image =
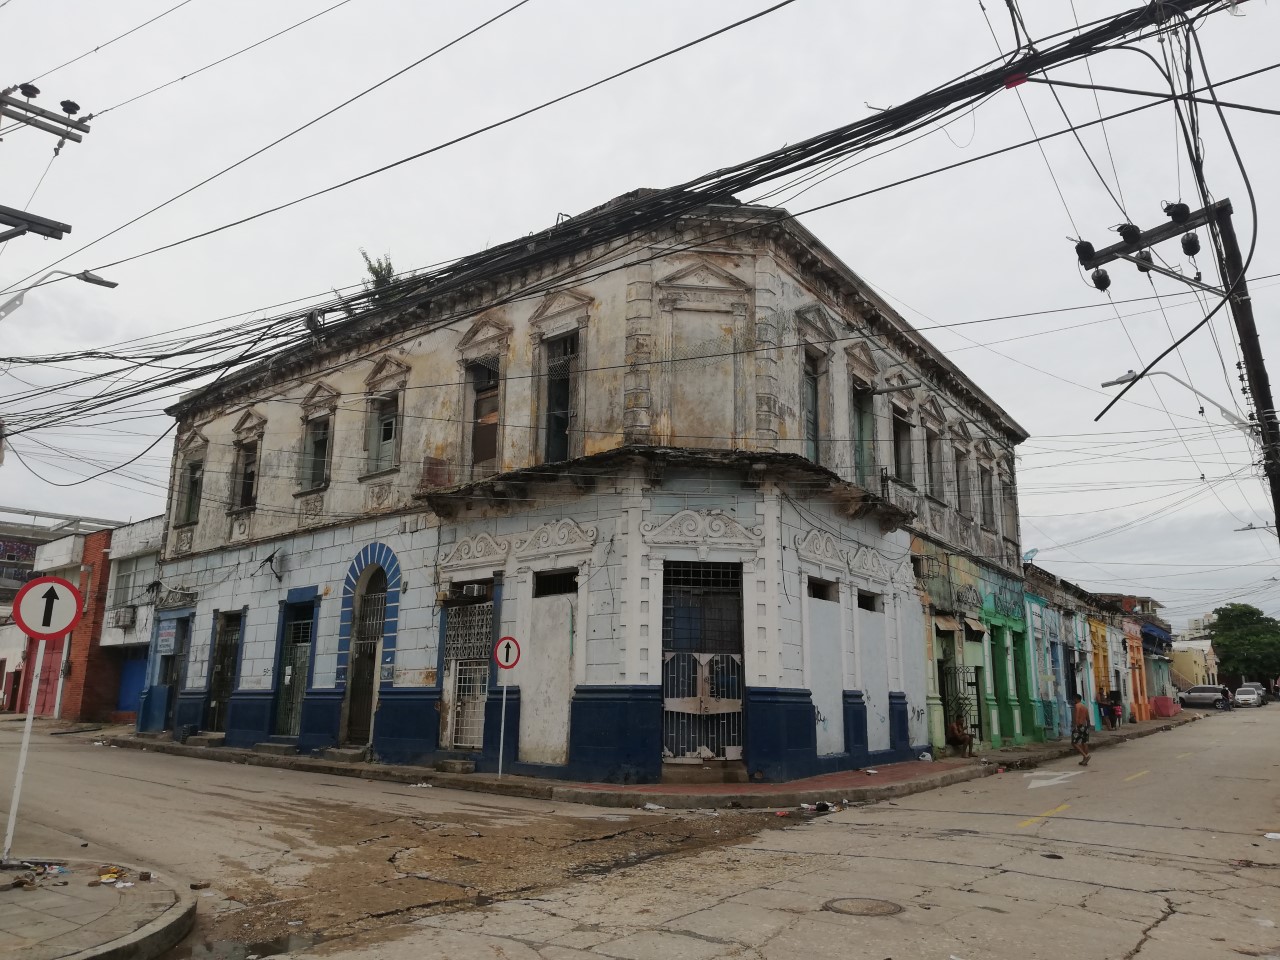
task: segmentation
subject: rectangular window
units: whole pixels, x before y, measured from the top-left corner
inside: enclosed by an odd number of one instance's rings
[[[875,470],[874,443],[875,439],[874,396],[869,390],[857,390],[851,397],[850,415],[854,448],[855,474],[857,483],[865,488],[870,485]]]
[[[838,600],[838,585],[834,582],[812,577],[808,581],[808,594],[811,598],[834,602]]]
[[[575,569],[540,572],[534,573],[533,597],[538,598],[562,595],[574,595],[578,592],[577,573]]]
[[[237,509],[250,508],[256,506],[258,478],[258,441],[250,441],[238,445],[237,450],[235,478],[232,507]]]
[[[146,590],[156,579],[156,559],[154,553],[113,561],[113,579],[112,606],[136,605],[141,602]]]
[[[302,480],[304,489],[310,490],[325,486],[329,479],[331,416],[325,415],[308,420],[305,425],[303,447]]]
[[[202,460],[188,462],[184,464],[181,485],[181,509],[179,515],[179,522],[186,524],[198,522],[202,492],[203,472],[204,464]]]
[[[883,606],[882,595],[860,590],[858,590],[857,603],[859,609],[871,612],[883,612]]]
[[[925,456],[926,488],[929,495],[937,499],[943,499],[945,495],[944,491],[942,449],[941,437],[936,431],[926,428],[924,450]]]
[[[908,484],[912,484],[912,468],[911,439],[912,429],[911,422],[906,414],[895,410],[893,414],[893,433],[894,471],[897,479]]]
[[[497,472],[499,409],[499,379],[495,361],[471,363],[467,369],[473,393],[471,436],[471,462],[473,479],[489,476]]]
[[[806,458],[816,463],[820,462],[819,435],[819,377],[818,360],[807,354],[804,358],[802,385],[802,409],[804,440],[804,454]]]
[[[1019,538],[1019,526],[1017,512],[1016,498],[1011,476],[1001,475],[1001,492],[1003,535],[1007,538],[1015,540]]]
[[[367,426],[367,472],[371,474],[392,469],[398,465],[398,447],[400,404],[399,393],[393,393],[375,398],[370,405]]]
[[[986,467],[979,467],[981,506],[981,523],[984,527],[995,528],[995,513],[993,475],[992,470]]]
[[[576,406],[579,335],[575,332],[546,342],[545,428],[544,462],[559,462],[570,458],[572,432],[576,415]]]
[[[957,450],[955,454],[956,496],[956,504],[958,512],[965,516],[972,516],[971,490],[970,483],[970,459],[967,453]]]

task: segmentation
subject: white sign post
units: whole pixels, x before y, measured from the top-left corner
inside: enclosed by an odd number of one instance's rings
[[[35,709],[47,640],[65,636],[79,621],[83,612],[83,599],[76,587],[66,580],[56,577],[42,577],[31,581],[22,588],[15,598],[12,613],[16,624],[30,637],[38,639],[34,669],[29,690],[27,710],[15,781],[0,864],[9,866],[16,825],[16,819],[32,730]]]
[[[521,653],[520,645],[512,636],[501,637],[495,647],[493,656],[497,665],[502,672],[502,698],[498,766],[498,778],[502,777],[505,741],[505,731],[507,696],[507,676],[506,672],[515,667],[519,661]]]

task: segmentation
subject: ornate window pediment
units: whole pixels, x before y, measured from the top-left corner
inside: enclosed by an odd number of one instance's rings
[[[409,372],[408,366],[392,357],[384,356],[377,361],[369,374],[365,379],[365,383],[370,393],[385,392],[398,389],[403,389],[407,383]]]
[[[458,541],[449,554],[439,565],[445,570],[453,570],[476,567],[500,568],[504,566],[511,549],[511,541],[505,537],[495,538],[483,532],[476,536]]]
[[[186,458],[193,457],[198,458],[208,448],[208,439],[197,429],[193,429],[183,436],[178,445],[179,456]]]
[[[459,341],[456,347],[457,351],[467,360],[494,354],[505,354],[507,341],[512,333],[510,325],[490,316],[482,316],[477,319]]]
[[[949,425],[950,431],[953,441],[963,443],[968,442],[972,440],[972,432],[967,424],[962,420],[954,420]]]
[[[923,416],[939,425],[945,422],[946,418],[941,405],[937,398],[931,396],[920,406],[920,411]]]
[[[983,437],[977,444],[975,449],[979,457],[985,460],[991,461],[996,459],[996,454],[989,440]]]
[[[915,390],[906,386],[910,381],[904,374],[897,372],[886,378],[886,386],[899,388],[889,393],[890,403],[904,411],[909,411],[914,408],[917,399]]]
[[[568,518],[546,523],[536,528],[526,535],[517,538],[514,549],[514,554],[522,559],[536,556],[569,554],[590,551],[595,545],[599,532],[593,528],[584,528],[573,520]]]
[[[838,326],[828,309],[820,304],[815,303],[800,308],[795,311],[798,339],[826,352],[830,351],[838,337]]]
[[[303,399],[300,405],[304,412],[304,416],[309,417],[324,411],[332,411],[336,409],[340,398],[340,393],[324,383],[318,383],[313,385]]]
[[[590,314],[590,309],[595,301],[589,296],[573,290],[560,290],[546,297],[539,305],[529,320],[531,335],[537,338],[551,338],[587,326]]]
[[[741,293],[750,289],[750,285],[710,260],[703,258],[699,258],[657,281],[661,287],[720,292]]]
[[[762,545],[764,538],[763,529],[759,526],[748,528],[734,518],[714,509],[697,510],[685,509],[660,524],[645,522],[640,525],[641,532],[646,543],[657,545],[688,546],[725,546],[755,549]]]
[[[865,340],[859,340],[845,347],[845,351],[850,372],[856,380],[860,381],[867,386],[874,386],[880,371],[869,343]]]
[[[242,441],[260,438],[265,432],[267,422],[265,417],[252,408],[245,411],[237,421],[233,429],[238,441]]]

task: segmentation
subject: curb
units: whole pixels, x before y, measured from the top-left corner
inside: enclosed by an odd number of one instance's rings
[[[711,808],[768,809],[797,806],[803,802],[868,802],[897,798],[994,775],[1001,769],[1032,769],[1040,764],[1075,754],[1070,744],[1048,746],[1029,756],[993,757],[989,763],[953,768],[902,782],[859,786],[780,789],[763,792],[719,793],[702,794],[614,789],[609,785],[570,784],[510,775],[501,779],[487,775],[446,773],[425,767],[363,763],[350,764],[302,756],[281,756],[228,747],[192,747],[175,741],[118,737],[107,740],[111,746],[200,759],[405,784],[428,784],[435,787],[533,799],[578,803],[611,808],[638,808],[649,802],[672,809]],[[1161,726],[1129,732],[1091,745],[1091,749],[1101,749],[1159,733],[1202,718],[1194,713],[1185,719],[1173,718]]]
[[[176,901],[157,917],[127,935],[109,941],[65,956],[62,960],[154,960],[183,940],[194,926],[198,901],[191,893],[174,884],[160,884],[173,890]],[[135,875],[140,871],[134,865],[120,863]],[[78,861],[85,864],[94,861]]]

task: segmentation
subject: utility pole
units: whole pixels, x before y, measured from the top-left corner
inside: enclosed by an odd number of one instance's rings
[[[1095,252],[1092,244],[1082,240],[1075,248],[1082,268],[1094,270],[1093,282],[1104,291],[1111,282],[1102,265],[1118,258],[1134,262],[1142,272],[1154,271],[1226,298],[1235,324],[1249,390],[1255,406],[1263,459],[1276,517],[1280,518],[1280,432],[1269,379],[1262,354],[1239,246],[1232,219],[1233,208],[1228,198],[1193,212],[1185,204],[1173,203],[1165,206],[1171,222],[1143,231],[1130,223],[1120,226],[1121,242]],[[1220,268],[1223,287],[1219,288],[1203,283],[1198,275],[1193,279],[1154,263],[1149,247],[1182,234],[1185,252],[1193,253],[1199,249],[1198,239],[1191,231],[1203,224],[1216,232],[1221,242]]]
[[[63,100],[60,105],[65,113],[59,114],[33,105],[29,102],[40,94],[39,88],[29,82],[0,90],[0,118],[7,118],[53,135],[59,138],[54,150],[55,157],[67,140],[79,143],[90,130],[88,123],[73,117],[81,108],[74,100]],[[0,243],[30,233],[53,239],[60,239],[72,230],[70,225],[0,205],[0,224],[11,228],[0,232]],[[25,100],[11,96],[15,91],[21,94]]]

